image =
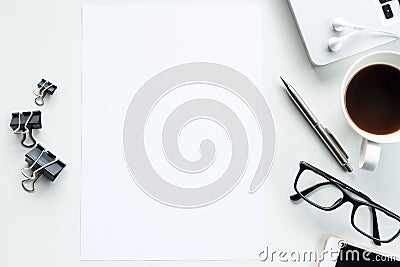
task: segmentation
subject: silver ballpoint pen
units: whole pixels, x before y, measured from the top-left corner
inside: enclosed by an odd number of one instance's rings
[[[293,101],[303,114],[316,132],[334,156],[341,166],[345,168],[347,172],[352,172],[353,170],[348,161],[348,156],[342,147],[333,135],[327,128],[323,127],[315,116],[305,103],[296,90],[281,77],[280,77],[286,88],[287,92]]]

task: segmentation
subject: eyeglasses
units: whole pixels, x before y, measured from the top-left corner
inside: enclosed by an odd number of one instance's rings
[[[373,240],[376,245],[381,245],[381,243],[388,243],[392,241],[400,235],[400,216],[390,211],[373,201],[366,195],[317,168],[303,161],[300,164],[300,168],[295,180],[294,187],[296,194],[289,197],[293,201],[298,201],[303,199],[315,207],[325,211],[331,211],[341,206],[346,202],[350,202],[353,206],[351,214],[351,224],[361,234]]]

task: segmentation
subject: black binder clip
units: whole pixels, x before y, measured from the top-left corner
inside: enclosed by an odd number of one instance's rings
[[[10,126],[13,130],[15,134],[23,134],[23,139],[22,137],[21,143],[24,147],[31,148],[37,143],[32,134],[33,129],[42,129],[41,120],[41,111],[28,111],[26,112],[18,112],[12,113],[12,117],[11,119]],[[28,142],[27,139],[31,139]]]
[[[21,183],[24,190],[28,192],[34,192],[35,188],[35,184],[42,175],[48,179],[53,182],[57,177],[66,165],[66,164],[59,160],[54,154],[47,150],[41,145],[37,143],[36,147],[31,150],[25,155],[25,159],[29,166],[21,169],[22,174],[26,177]],[[26,186],[29,182],[31,184],[30,189]]]
[[[36,89],[33,91],[36,97],[35,99],[35,103],[39,106],[43,106],[44,104],[44,98],[46,95],[47,94],[53,95],[55,91],[57,88],[57,86],[48,81],[44,79],[42,79],[37,85],[38,89]]]

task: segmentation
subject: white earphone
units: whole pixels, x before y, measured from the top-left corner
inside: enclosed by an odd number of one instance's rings
[[[360,25],[352,24],[347,22],[344,18],[340,17],[337,17],[332,20],[332,27],[334,31],[339,32],[340,32],[347,28],[353,29],[356,30],[340,37],[331,37],[328,41],[328,47],[330,51],[335,52],[339,51],[342,47],[344,42],[356,35],[367,32],[377,33],[389,36],[400,39],[400,35],[392,32],[375,29]]]

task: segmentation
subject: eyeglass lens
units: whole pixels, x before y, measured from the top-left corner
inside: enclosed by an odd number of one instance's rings
[[[378,225],[379,233],[380,237],[379,240],[386,241],[391,239],[399,233],[400,229],[400,222],[394,218],[388,215],[379,209],[375,209]],[[360,205],[356,210],[353,218],[354,226],[360,231],[373,238],[373,229],[372,224],[373,220],[372,207],[365,205]]]
[[[302,172],[302,173],[297,182],[297,188],[300,193],[303,197],[307,199],[315,205],[324,208],[330,208],[334,206],[343,199],[344,196],[342,191],[336,186],[332,184],[325,178],[314,172],[310,170],[306,170]]]
[[[296,188],[303,198],[307,199],[309,202],[318,207],[324,209],[334,208],[340,204],[344,197],[343,191],[336,185],[332,183],[326,178],[318,174],[311,170],[305,169],[300,175],[296,184]],[[380,237],[379,240],[384,241],[390,240],[400,232],[400,222],[383,211],[375,209],[378,225]],[[374,237],[373,232],[373,219],[372,208],[367,205],[359,205],[356,209],[352,219],[355,227],[361,232],[370,237]]]

